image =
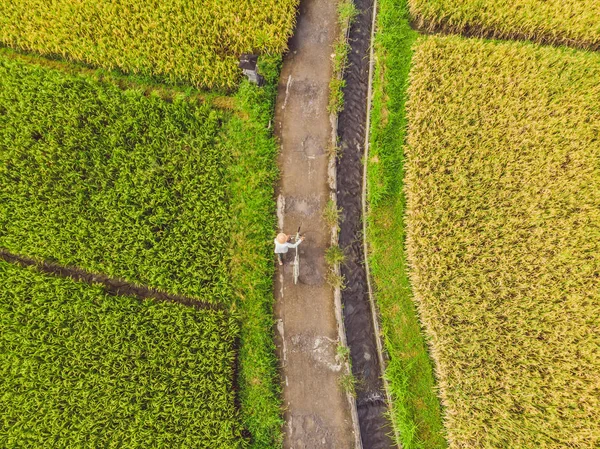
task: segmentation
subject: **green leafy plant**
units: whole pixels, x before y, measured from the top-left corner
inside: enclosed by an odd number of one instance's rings
[[[345,259],[345,254],[339,246],[335,245],[328,248],[325,253],[325,259],[327,263],[330,267],[343,263]]]
[[[353,397],[356,397],[356,391],[357,383],[356,379],[352,373],[345,373],[340,375],[338,379],[338,383],[343,390],[348,393]]]
[[[335,289],[338,288],[343,290],[346,286],[346,281],[344,276],[330,269],[331,270],[327,270],[326,277],[325,275],[326,281],[331,287]]]
[[[339,219],[342,212],[342,208],[337,207],[334,201],[330,200],[329,199],[323,211],[323,218],[325,222],[328,227],[333,227],[338,225]]]

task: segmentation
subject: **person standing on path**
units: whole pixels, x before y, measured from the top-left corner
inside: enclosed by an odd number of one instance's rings
[[[290,243],[291,236],[284,233],[279,233],[274,241],[275,245],[275,253],[277,254],[279,265],[283,265],[283,254],[287,253],[289,248],[295,249],[304,239],[304,236],[300,237],[300,239],[294,243]]]

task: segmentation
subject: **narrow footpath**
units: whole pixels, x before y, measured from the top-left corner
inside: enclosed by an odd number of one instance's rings
[[[289,51],[285,58],[281,75],[275,117],[275,133],[281,144],[279,160],[281,178],[278,190],[278,213],[280,230],[293,235],[300,224],[306,239],[299,247],[301,260],[299,283],[294,286],[292,268],[294,249],[287,254],[286,264],[277,270],[275,282],[275,312],[277,320],[277,345],[281,365],[285,426],[284,447],[298,449],[310,448],[347,449],[356,447],[351,410],[352,401],[340,386],[339,378],[344,373],[344,363],[337,357],[339,338],[333,291],[325,279],[327,267],[323,256],[332,236],[322,217],[329,198],[328,173],[328,148],[333,136],[327,108],[328,98],[328,85],[332,72],[331,61],[332,45],[337,34],[337,10],[335,1],[301,0],[296,31],[289,44]]]

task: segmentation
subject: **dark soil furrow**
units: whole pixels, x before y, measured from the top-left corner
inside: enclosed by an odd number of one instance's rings
[[[39,261],[23,256],[14,254],[0,248],[0,258],[11,263],[16,263],[22,266],[33,266],[42,272],[61,277],[68,277],[74,280],[84,282],[90,284],[101,284],[104,288],[107,294],[114,295],[132,296],[140,299],[152,299],[160,301],[179,303],[183,305],[200,309],[223,310],[223,306],[209,303],[189,297],[171,294],[147,287],[133,284],[121,279],[115,278],[111,278],[106,275],[88,272],[76,267],[70,267],[64,266],[48,261]]]
[[[346,333],[352,361],[352,370],[357,382],[357,404],[363,449],[387,449],[395,446],[391,436],[392,428],[385,414],[388,410],[382,379],[382,370],[379,360],[364,264],[362,220],[362,187],[363,167],[362,162],[365,138],[365,126],[369,73],[369,54],[373,8],[373,0],[354,0],[359,14],[351,27],[349,36],[351,49],[348,59],[349,64],[344,76],[346,83],[344,91],[344,109],[339,115],[338,130],[341,152],[337,165],[337,194],[338,206],[342,208],[339,243],[346,256],[342,269],[346,282],[346,287],[342,292]]]

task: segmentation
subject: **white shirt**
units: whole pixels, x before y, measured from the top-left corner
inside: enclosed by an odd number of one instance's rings
[[[276,238],[274,241],[275,245],[275,253],[287,253],[289,248],[296,248],[302,241],[303,240],[299,240],[295,243],[294,244],[287,242],[283,244],[279,243]]]

